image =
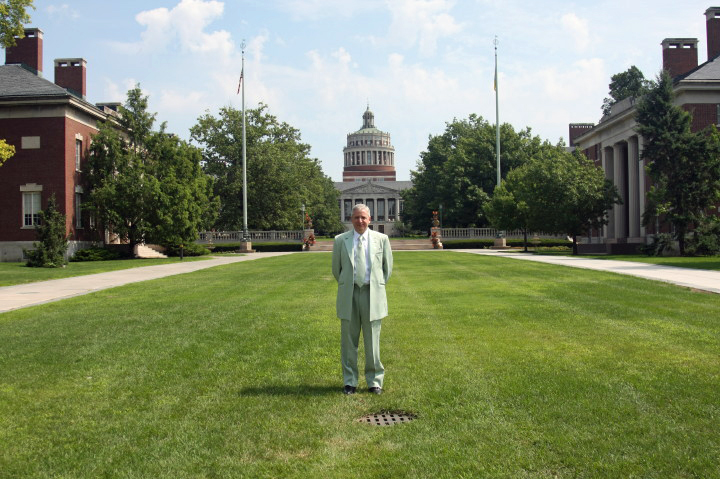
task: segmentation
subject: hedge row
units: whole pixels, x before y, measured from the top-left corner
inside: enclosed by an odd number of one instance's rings
[[[285,243],[278,242],[274,243],[255,243],[251,245],[253,249],[258,252],[277,252],[302,251],[303,244],[299,243]],[[226,243],[224,244],[214,245],[211,249],[212,253],[229,252],[233,252],[238,251],[241,247],[241,243]]]
[[[444,250],[445,249],[477,249],[490,248],[494,246],[494,239],[463,239],[459,240],[442,240]],[[547,239],[540,239],[537,245],[544,247],[554,247],[558,246],[571,247],[573,242],[567,240]],[[523,247],[525,242],[521,239],[506,239],[506,245],[512,247]],[[528,240],[528,247],[532,247],[536,244]]]

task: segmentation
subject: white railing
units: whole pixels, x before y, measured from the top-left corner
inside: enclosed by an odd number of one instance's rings
[[[444,239],[458,239],[481,238],[493,238],[497,237],[497,230],[493,228],[441,228],[441,237]],[[504,231],[504,238],[523,238],[523,230],[513,230],[511,231]],[[537,237],[548,239],[566,239],[566,236],[562,235],[551,235],[543,233],[537,233]],[[528,239],[531,239],[536,234],[532,233],[528,233]]]
[[[275,241],[296,242],[302,242],[305,234],[302,230],[276,230],[274,231],[248,231],[251,242],[271,242]],[[241,242],[243,238],[243,231],[221,231],[217,232],[200,232],[199,237],[196,243],[203,244],[209,244],[232,243]]]

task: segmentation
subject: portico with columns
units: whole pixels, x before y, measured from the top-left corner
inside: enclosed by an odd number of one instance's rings
[[[646,206],[646,196],[650,186],[650,180],[645,170],[645,161],[641,159],[643,147],[643,137],[636,132],[636,98],[626,98],[613,105],[609,114],[603,116],[597,125],[585,123],[572,123],[569,130],[570,144],[584,152],[586,156],[604,171],[606,177],[615,184],[622,200],[622,204],[615,205],[608,215],[608,224],[599,231],[592,232],[584,241],[586,252],[603,251],[610,253],[636,252],[638,245],[647,243],[656,232],[656,225],[642,226],[642,216]],[[694,38],[666,38],[661,42],[662,49],[663,69],[669,72],[674,82],[675,103],[693,115],[692,129],[697,132],[710,125],[720,125],[720,7],[711,7],[706,10],[707,46],[708,61],[698,66],[698,40]]]

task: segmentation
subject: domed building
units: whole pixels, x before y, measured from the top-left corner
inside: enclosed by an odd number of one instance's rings
[[[374,122],[374,115],[368,106],[363,115],[363,128],[347,135],[347,143],[343,150],[344,160],[343,181],[396,181],[396,172],[394,164],[395,150],[391,143],[390,134],[376,128]]]
[[[340,218],[347,229],[353,228],[350,219],[354,204],[364,203],[368,206],[372,219],[371,228],[391,236],[395,234],[396,226],[401,220],[403,204],[400,192],[412,186],[412,181],[396,181],[395,150],[391,142],[390,134],[375,128],[374,114],[368,106],[363,115],[363,125],[361,129],[347,135],[346,145],[343,149],[343,181],[334,183],[341,195],[339,203]]]

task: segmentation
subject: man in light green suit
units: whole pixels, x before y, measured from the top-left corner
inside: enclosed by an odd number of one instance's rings
[[[388,237],[369,228],[371,220],[369,209],[363,204],[358,204],[353,208],[351,220],[354,229],[335,237],[332,258],[332,272],[338,283],[338,289],[336,305],[337,315],[341,320],[341,359],[345,394],[355,394],[358,383],[358,367],[357,362],[360,331],[363,334],[365,357],[365,376],[369,392],[381,395],[384,379],[384,368],[380,360],[380,350],[379,343],[382,318],[387,316],[388,310],[385,286],[392,272],[393,259]]]

